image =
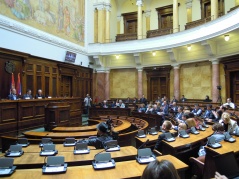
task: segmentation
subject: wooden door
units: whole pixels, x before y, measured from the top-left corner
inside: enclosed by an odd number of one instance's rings
[[[70,76],[62,76],[61,79],[61,92],[60,90],[61,97],[71,97],[72,95],[72,77]]]
[[[207,3],[205,3],[204,6],[205,11],[204,12],[204,17],[206,18],[211,16],[211,3],[209,2]]]
[[[230,77],[230,97],[231,97],[233,102],[239,104],[239,71],[233,71],[235,72],[231,72]]]
[[[137,31],[137,20],[131,20],[133,21],[128,21],[127,24],[127,32],[125,33],[136,33]]]
[[[161,18],[161,22],[159,23],[161,23],[160,27],[162,28],[160,29],[173,28],[173,14],[168,14],[166,15],[162,15]]]
[[[159,89],[160,85],[160,81],[159,78],[151,78],[151,86],[150,84],[151,88],[151,98],[152,100],[156,100],[158,97],[158,96],[162,95],[160,93],[160,87]]]

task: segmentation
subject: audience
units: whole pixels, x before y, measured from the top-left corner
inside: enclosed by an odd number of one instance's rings
[[[156,160],[148,164],[143,173],[141,177],[141,179],[180,179],[180,178],[177,171],[174,166],[171,162],[167,160],[164,160],[160,161]]]

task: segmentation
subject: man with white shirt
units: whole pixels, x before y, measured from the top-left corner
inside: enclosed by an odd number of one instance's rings
[[[233,109],[235,109],[235,104],[231,102],[231,98],[228,98],[227,101],[227,103],[224,103],[223,106],[225,107],[229,107]]]

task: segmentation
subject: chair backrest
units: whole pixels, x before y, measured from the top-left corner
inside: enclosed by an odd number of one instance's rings
[[[193,170],[193,174],[198,174],[196,175],[200,174],[201,177],[203,175],[204,167],[204,163],[196,158],[192,157],[190,157],[189,160],[193,165],[192,164]]]

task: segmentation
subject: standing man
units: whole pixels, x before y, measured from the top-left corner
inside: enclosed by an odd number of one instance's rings
[[[89,114],[89,107],[91,107],[91,103],[92,99],[90,98],[89,94],[87,94],[84,100],[85,105],[86,109],[86,114]]]

